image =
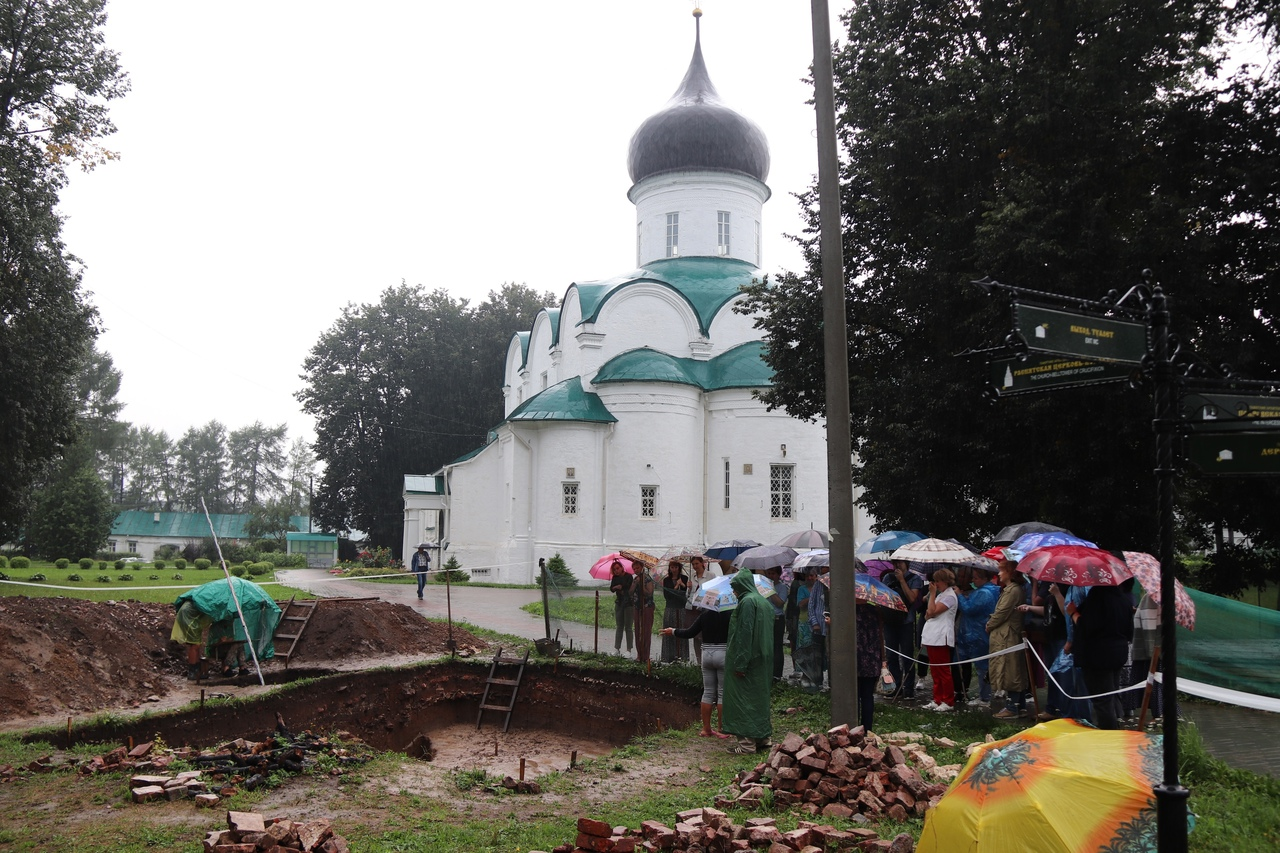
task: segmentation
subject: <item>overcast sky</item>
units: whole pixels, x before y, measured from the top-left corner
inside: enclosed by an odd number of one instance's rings
[[[73,178],[62,197],[65,244],[85,265],[84,285],[100,312],[104,332],[98,341],[123,374],[123,419],[178,435],[215,417],[232,430],[253,422],[288,423],[291,438],[315,429],[295,400],[303,359],[347,303],[368,303],[402,280],[477,300],[507,281],[562,295],[571,282],[609,277],[634,268],[634,209],[628,200],[627,147],[633,131],[674,93],[693,53],[694,27],[690,0],[637,0],[457,3],[387,2],[109,0],[106,36],[131,78],[132,92],[111,106],[118,132],[106,142],[121,158]],[[816,172],[815,120],[804,79],[813,54],[809,4],[785,0],[705,0],[702,47],[712,80],[727,104],[761,125],[771,143],[770,201],[765,208],[764,268],[798,269],[800,255],[784,236],[802,228],[795,199]],[[848,4],[832,0],[832,32],[839,38],[838,15]]]

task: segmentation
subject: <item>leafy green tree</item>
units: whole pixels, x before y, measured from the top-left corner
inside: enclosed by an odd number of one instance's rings
[[[306,515],[310,514],[309,498],[315,471],[315,458],[308,443],[304,437],[299,437],[290,445],[285,464],[285,497],[293,515]]]
[[[291,508],[285,499],[272,499],[263,504],[253,506],[249,511],[250,516],[245,527],[247,535],[254,539],[270,539],[276,543],[280,551],[286,550],[288,532],[297,532],[297,528],[293,526],[291,518]]]
[[[1249,71],[1221,78],[1222,39],[1251,22],[1252,3],[1228,10],[1220,4],[1182,0],[1155,6],[1135,0],[1084,0],[1069,5],[903,2],[857,4],[847,17],[847,42],[835,54],[852,414],[851,430],[861,462],[854,479],[867,490],[862,502],[885,527],[921,528],[942,536],[980,539],[1009,522],[1034,519],[1057,522],[1110,547],[1155,548],[1154,450],[1149,396],[1113,386],[1015,398],[988,407],[978,397],[987,375],[982,361],[956,358],[958,352],[998,344],[1012,328],[1007,308],[963,283],[986,276],[1026,287],[1096,299],[1112,288],[1124,293],[1147,267],[1173,296],[1175,331],[1211,361],[1232,361],[1248,372],[1280,369],[1274,298],[1280,248],[1276,235],[1279,100],[1274,79]],[[816,188],[801,197],[808,215],[806,270],[751,289],[746,311],[759,311],[776,384],[763,398],[800,418],[821,418],[824,409],[820,285]]]
[[[226,428],[215,419],[201,428],[189,428],[178,441],[176,447],[176,504],[188,511],[200,511],[202,498],[210,513],[232,511],[227,480]]]
[[[80,441],[90,455],[97,471],[104,482],[119,485],[124,477],[124,461],[123,446],[128,434],[129,424],[120,420],[119,415],[125,405],[117,399],[123,375],[115,366],[110,355],[92,346],[76,380],[76,393],[79,404]]]
[[[80,275],[61,240],[61,220],[56,210],[58,192],[65,183],[64,163],[78,160],[86,169],[107,156],[97,142],[114,130],[107,117],[106,102],[123,94],[128,87],[116,54],[103,46],[104,2],[31,0],[0,4],[0,540],[15,538],[30,506],[32,488],[52,460],[77,438],[75,381],[96,332],[93,310],[80,290]]]
[[[238,512],[260,505],[269,498],[280,493],[284,487],[283,471],[285,463],[284,445],[288,425],[282,424],[269,428],[256,420],[252,425],[231,432],[228,440],[231,504]]]
[[[528,328],[537,312],[554,298],[521,285],[508,284],[475,307],[442,291],[402,285],[385,290],[377,304],[348,305],[335,325],[320,338],[303,364],[306,387],[297,395],[305,411],[317,419],[316,455],[326,468],[317,486],[313,514],[326,529],[366,531],[371,541],[400,543],[403,518],[403,474],[428,472],[478,445],[502,415],[501,383],[506,345],[514,331]]]
[[[41,490],[27,530],[27,543],[38,553],[48,559],[63,557],[76,558],[93,555],[104,547],[116,514],[105,485],[90,465],[60,469],[48,486]]]
[[[121,503],[125,506],[143,510],[168,511],[173,509],[175,486],[176,447],[164,430],[155,431],[148,427],[131,427],[122,445],[124,460],[124,489]]]

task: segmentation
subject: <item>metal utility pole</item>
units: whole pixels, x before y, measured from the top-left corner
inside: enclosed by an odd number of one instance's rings
[[[830,668],[832,725],[857,723],[855,572],[848,354],[837,149],[830,22],[827,0],[811,0],[814,87],[817,124],[821,267],[823,310],[827,448],[828,518],[830,541],[830,609],[833,619],[826,638]]]

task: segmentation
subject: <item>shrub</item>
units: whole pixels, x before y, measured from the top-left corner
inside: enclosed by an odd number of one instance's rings
[[[100,575],[96,577],[96,581],[100,583],[107,583],[111,582],[112,578],[108,575]]]
[[[187,566],[187,560],[183,558],[178,558],[174,560],[174,568],[180,570],[184,570]],[[158,565],[157,568],[161,568]]]
[[[455,556],[451,556],[448,561],[444,564],[443,569],[435,575],[435,582],[440,583],[448,582],[451,583],[465,583],[470,581],[470,573],[461,570],[461,565]]]
[[[154,568],[158,570],[163,570],[166,566],[166,561],[162,559],[156,559],[153,563]]]
[[[47,579],[45,575],[40,572],[38,572],[31,575],[29,579],[31,581],[42,582]]]
[[[180,549],[177,545],[169,544],[165,544],[156,548],[153,556],[166,560],[170,560],[180,553]]]
[[[70,563],[69,559],[65,558],[60,558],[55,561],[55,567],[59,569],[65,570],[69,567]]]
[[[8,575],[2,571],[0,571],[0,580],[8,580],[10,579]]]
[[[126,565],[123,559],[117,559],[114,563],[114,568],[117,570],[122,570]]]
[[[194,568],[201,571],[209,569],[211,565],[211,560],[204,558],[199,558],[194,561]]]
[[[263,576],[274,570],[274,566],[272,563],[263,561],[254,563],[249,567],[249,573],[256,577]]]
[[[9,566],[8,558],[0,554],[0,569],[4,568],[8,568]]]
[[[108,569],[108,560],[98,560],[97,567],[100,571],[104,571]]]
[[[546,562],[546,572],[550,577],[551,589],[561,589],[567,587],[577,587],[578,579],[567,567],[565,561],[557,551],[554,556]],[[541,572],[539,578],[540,585],[545,580]]]
[[[91,570],[94,566],[94,560],[86,557],[78,560],[78,567],[82,570],[86,571]]]
[[[243,565],[230,566],[230,572],[237,577],[243,577],[248,573],[248,569]]]
[[[67,577],[67,581],[72,582],[79,582],[83,580],[82,576],[77,573],[72,573]]]
[[[125,573],[119,576],[119,580],[122,582],[128,582],[134,580],[134,576],[130,573]]]
[[[176,573],[172,576],[172,580],[180,581],[183,579],[182,575]]]
[[[156,580],[160,579],[160,576],[156,574],[152,574],[148,576],[149,581],[150,580]]]
[[[30,567],[30,560],[24,556],[14,556],[9,563],[10,567],[16,569],[25,569]]]

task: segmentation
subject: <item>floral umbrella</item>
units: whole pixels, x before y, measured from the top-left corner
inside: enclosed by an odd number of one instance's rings
[[[906,613],[907,607],[900,596],[885,584],[865,573],[855,573],[855,598],[860,601],[887,609]],[[830,586],[830,576],[827,572],[819,576],[819,580],[828,587]]]
[[[609,580],[612,576],[612,564],[615,560],[621,563],[626,573],[635,574],[635,569],[633,561],[619,553],[615,552],[602,557],[589,569],[589,576],[601,580]]]
[[[1157,819],[1152,787],[1162,780],[1162,735],[1123,730],[1100,731],[1065,718],[1034,726],[1008,739],[978,745],[967,763],[936,807],[928,811],[917,851],[921,853],[977,849],[985,853],[1023,853],[1030,850],[1047,853],[1113,850],[1155,851]]]
[[[1158,604],[1161,599],[1161,566],[1157,558],[1152,555],[1143,552],[1121,551],[1126,563],[1145,592]],[[1195,605],[1181,583],[1175,577],[1175,617],[1178,624],[1190,630],[1194,630],[1196,615]]]
[[[1108,552],[1099,549],[1073,545],[1058,545],[1035,549],[1020,560],[1017,566],[1018,570],[1029,575],[1036,580],[1078,586],[1116,586],[1135,575],[1124,561]]]
[[[715,611],[731,610],[737,607],[738,598],[732,587],[733,575],[728,575],[711,579],[700,587],[693,601],[694,606]],[[762,575],[752,574],[756,589],[764,598],[775,594],[775,589],[770,581]]]
[[[893,552],[891,556],[892,560],[906,560],[913,563],[930,564],[920,567],[927,573],[943,565],[968,565],[995,572],[996,564],[988,558],[975,553],[963,544],[953,541],[927,538],[904,545]]]
[[[1050,533],[1054,532],[1071,534],[1068,530],[1047,523],[1032,521],[1007,526],[1001,529],[991,541],[992,545],[1009,545],[1022,536],[1031,533]]]
[[[630,549],[619,551],[621,555],[629,559],[634,563],[641,563],[647,566],[651,570],[656,568],[659,564],[659,558],[645,552]]]

